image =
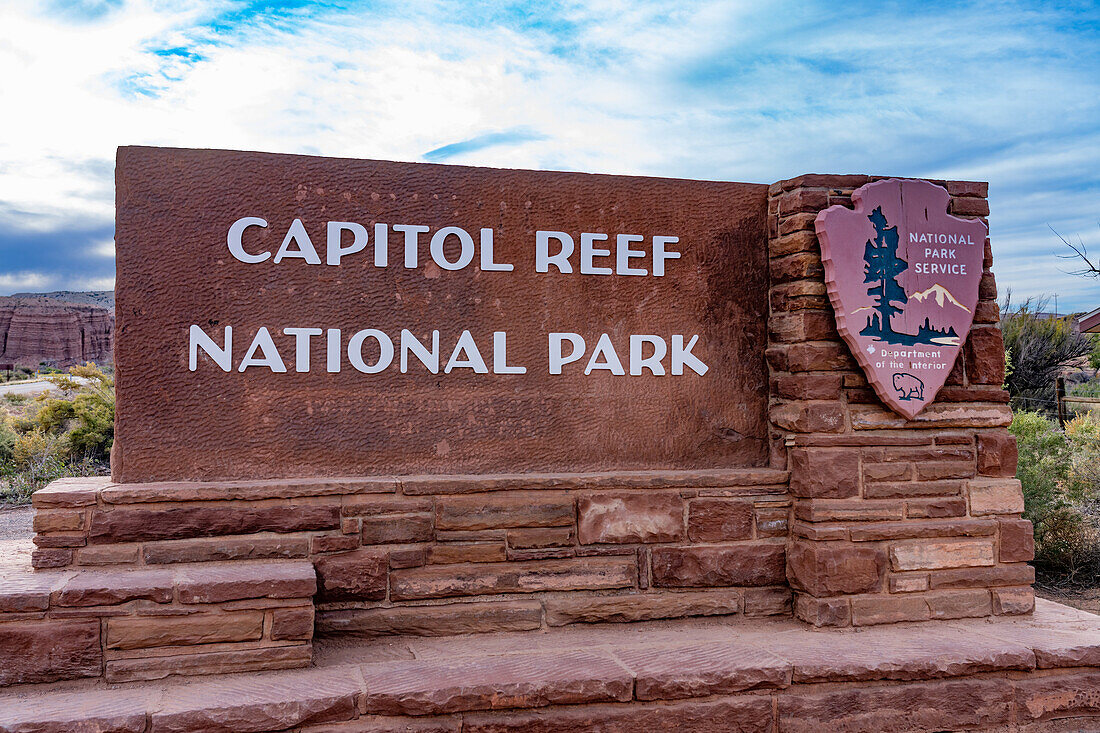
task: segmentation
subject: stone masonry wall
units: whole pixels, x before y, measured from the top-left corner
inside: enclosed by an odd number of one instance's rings
[[[789,614],[791,594],[786,582],[785,557],[789,505],[786,471],[763,468],[722,471],[490,476],[451,476],[218,483],[110,484],[105,480],[62,480],[35,494],[36,568],[113,566],[163,568],[174,564],[310,557],[318,574],[319,632],[370,635],[396,633],[435,634],[528,629],[581,622],[634,620],[741,613],[749,616]]]
[[[1026,613],[1034,607],[1031,524],[1020,518],[1024,503],[1017,479],[1015,439],[1004,429],[1012,419],[1003,388],[1004,357],[989,239],[974,326],[947,383],[932,405],[910,422],[883,407],[838,334],[827,294],[814,221],[818,212],[836,203],[851,207],[851,193],[873,177],[807,175],[774,184],[770,190],[768,219],[771,275],[768,360],[770,371],[773,464],[790,468],[793,507],[787,573],[795,594],[795,614],[818,627]],[[952,194],[950,214],[984,219],[988,214],[987,184],[936,181]]]

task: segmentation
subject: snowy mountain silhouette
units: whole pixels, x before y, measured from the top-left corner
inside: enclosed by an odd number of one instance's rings
[[[914,300],[918,302],[923,302],[930,299],[934,301],[941,309],[948,303],[957,307],[968,313],[972,312],[967,308],[944,287],[937,283],[923,291],[915,293],[909,296],[910,300]]]

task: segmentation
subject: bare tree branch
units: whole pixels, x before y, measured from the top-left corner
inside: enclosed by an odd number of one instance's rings
[[[1051,230],[1074,254],[1068,254],[1058,255],[1061,259],[1078,260],[1083,262],[1086,267],[1076,270],[1069,271],[1069,274],[1086,277],[1100,278],[1100,261],[1094,262],[1089,256],[1083,241],[1079,237],[1079,241],[1076,245],[1064,237],[1048,224],[1048,226]]]

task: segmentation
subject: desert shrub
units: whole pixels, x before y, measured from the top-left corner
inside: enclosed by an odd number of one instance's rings
[[[97,475],[108,470],[105,462],[113,442],[114,414],[114,391],[112,378],[92,364],[70,368],[68,373],[55,374],[48,377],[55,388],[22,406],[21,414],[5,416],[0,431],[0,503],[25,503],[32,493],[60,477]]]
[[[1100,335],[1091,336],[1093,347],[1089,355],[1089,366],[1095,371],[1100,371]]]
[[[29,401],[30,397],[25,394],[8,393],[4,395],[4,400],[11,405],[22,405]]]
[[[1017,411],[1009,429],[1016,436],[1019,453],[1017,475],[1023,487],[1026,517],[1034,523],[1036,546],[1035,567],[1049,577],[1069,582],[1094,578],[1100,571],[1100,537],[1095,520],[1086,510],[1097,497],[1100,486],[1097,482],[1097,445],[1094,437],[1100,434],[1100,423],[1087,416],[1071,421],[1064,436],[1056,423],[1038,412]]]
[[[59,436],[60,448],[73,458],[87,457],[101,459],[109,454],[113,441],[115,399],[112,379],[92,363],[71,368],[67,374],[50,376],[49,380],[62,394],[58,398],[47,392],[38,398],[40,405],[34,416],[37,429],[47,434]]]
[[[1048,318],[1037,315],[1045,308],[1046,301],[1027,300],[1013,310],[1011,300],[1006,300],[1002,308],[1003,314],[1001,323],[1006,349],[1009,353],[1013,367],[1011,374],[1006,377],[1006,387],[1011,395],[1014,408],[1054,414],[1056,400],[1055,380],[1059,371],[1067,362],[1091,353],[1095,345],[1089,337],[1074,331],[1072,318]]]
[[[0,464],[11,461],[13,454],[13,448],[18,436],[11,424],[11,420],[6,415],[0,414]]]
[[[22,470],[44,463],[53,451],[53,443],[42,430],[33,430],[17,437],[12,448],[12,461],[16,468]]]

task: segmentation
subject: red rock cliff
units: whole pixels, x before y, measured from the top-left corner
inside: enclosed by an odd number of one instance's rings
[[[0,297],[0,362],[13,362],[19,365],[36,366],[42,362],[62,366],[91,361],[102,363],[112,361],[113,332],[115,319],[112,310],[99,306],[67,303],[44,297]]]

